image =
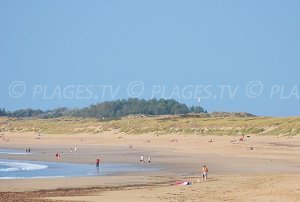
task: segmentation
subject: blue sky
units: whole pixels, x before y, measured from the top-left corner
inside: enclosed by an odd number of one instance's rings
[[[298,116],[300,112],[300,83],[298,78],[300,74],[300,1],[258,0],[196,1],[120,1],[65,1],[19,1],[1,0],[0,5],[0,66],[1,70],[0,107],[12,110],[23,108],[31,108],[52,109],[58,107],[81,107],[107,100],[132,97],[145,98],[172,98],[190,105],[201,105],[209,111],[245,111],[259,115],[276,116]]]

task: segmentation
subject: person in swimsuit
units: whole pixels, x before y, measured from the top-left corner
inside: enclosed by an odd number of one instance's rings
[[[202,169],[202,182],[205,181],[206,182],[207,181],[208,169],[205,164]]]

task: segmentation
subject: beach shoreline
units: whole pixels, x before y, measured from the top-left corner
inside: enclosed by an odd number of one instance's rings
[[[183,188],[187,194],[196,187],[207,186],[200,182],[200,170],[204,163],[209,166],[209,175],[207,185],[213,189],[213,185],[218,186],[222,185],[235,187],[239,189],[240,182],[251,185],[255,180],[259,181],[280,178],[282,183],[286,183],[291,190],[298,190],[297,183],[292,187],[293,181],[300,178],[300,160],[296,157],[300,150],[300,136],[290,137],[252,136],[244,141],[238,141],[238,137],[226,136],[204,136],[175,134],[156,136],[152,134],[136,135],[128,135],[120,133],[114,134],[85,134],[63,135],[43,134],[40,139],[35,139],[36,133],[4,133],[5,137],[9,138],[9,142],[0,142],[1,148],[22,150],[26,147],[31,147],[32,153],[28,155],[12,155],[2,154],[1,158],[38,161],[56,162],[55,153],[59,151],[63,152],[60,162],[94,164],[96,157],[100,155],[102,161],[110,163],[133,163],[137,165],[159,167],[159,170],[151,172],[122,172],[112,176],[103,176],[73,177],[53,179],[28,179],[0,180],[1,200],[8,200],[11,193],[16,193],[16,197],[28,198],[39,201],[46,199],[57,200],[63,200],[100,201],[106,197],[111,197],[113,201],[122,201],[122,194],[128,194],[130,201],[138,200],[145,194],[145,201],[150,201],[162,197],[161,201],[170,201],[172,197],[163,198],[162,193],[164,192],[179,194],[181,199],[193,199],[193,197],[183,196],[174,184],[179,181],[193,181],[192,188]],[[153,162],[140,164],[139,159],[140,155],[151,156]],[[300,195],[295,193],[294,197],[283,198],[289,201],[296,201]],[[195,198],[209,193],[208,189],[205,193],[193,191]],[[270,187],[262,195],[272,197]],[[221,193],[216,193],[216,197],[211,200],[218,200],[217,196],[222,197]],[[71,152],[70,148],[77,147],[77,152]],[[119,198],[110,192],[120,193]],[[136,194],[136,198],[130,198],[130,194]],[[153,193],[147,198],[147,191]],[[273,185],[275,190],[280,185]],[[137,195],[135,190],[142,190]],[[230,178],[234,179],[231,186]],[[285,195],[281,193],[280,200]],[[97,193],[102,193],[100,197]]]

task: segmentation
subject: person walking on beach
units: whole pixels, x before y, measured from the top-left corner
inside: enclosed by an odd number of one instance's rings
[[[99,156],[96,160],[96,168],[99,168],[100,161]]]
[[[140,161],[142,163],[146,162],[144,160],[144,158],[141,154]]]
[[[207,181],[208,169],[205,164],[202,169],[202,182],[205,181],[206,182]]]

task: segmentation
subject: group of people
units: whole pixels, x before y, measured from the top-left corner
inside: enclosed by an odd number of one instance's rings
[[[75,148],[71,148],[70,150],[71,154],[73,151],[76,152],[77,152],[77,147],[73,147]]]
[[[208,168],[205,164],[202,168],[201,173],[202,171],[202,182],[206,182],[207,180],[208,172]],[[96,159],[96,168],[99,169],[100,163],[100,159],[98,156]],[[143,155],[141,155],[140,158],[140,163],[145,163],[145,159]],[[148,159],[148,163],[152,162],[151,161],[151,157],[149,155]],[[130,143],[129,148],[130,149],[132,149],[132,145]],[[212,140],[211,141],[212,143]]]
[[[234,139],[230,141],[231,143],[236,144],[237,142],[238,141],[245,141],[245,136],[243,135],[238,139],[239,140]],[[251,137],[249,136],[248,136],[246,137]]]
[[[56,152],[56,156],[55,154],[57,160],[59,160],[61,157],[61,153],[59,151],[57,154]]]
[[[25,153],[30,153],[31,151],[31,149],[29,148],[25,148]]]
[[[145,163],[144,157],[145,156],[141,155],[140,160],[141,163]],[[151,157],[149,155],[148,159],[148,163],[152,162],[151,161]]]
[[[100,163],[100,159],[101,158],[97,157],[96,162],[96,168],[99,168]],[[141,155],[140,160],[141,163],[145,163],[145,160],[143,155]],[[148,159],[148,163],[151,163],[151,158],[149,155]]]
[[[202,168],[202,182],[207,181],[208,171],[208,169],[206,165],[205,164]],[[96,159],[96,168],[98,169],[100,165],[100,159],[98,156]],[[140,156],[140,161],[141,163],[145,163],[145,160],[143,155]],[[61,153],[59,152],[57,153],[56,154],[56,158],[59,160],[61,156]],[[30,153],[30,148],[25,148],[26,153]],[[148,159],[148,163],[152,162],[151,161],[151,157],[149,155]],[[76,146],[74,150],[75,152],[77,151]]]
[[[96,168],[99,168],[100,163],[100,159],[101,158],[97,157],[96,162]],[[143,155],[141,155],[140,160],[141,163],[145,163],[145,160]],[[151,158],[149,155],[148,159],[148,163],[151,163]]]
[[[202,168],[201,173],[202,171],[202,182],[206,182],[207,180],[208,173],[208,169],[206,165],[205,164]],[[99,169],[100,163],[100,159],[98,156],[96,159],[96,168]],[[145,163],[145,160],[143,155],[140,156],[140,161],[141,163]],[[57,153],[56,154],[56,159],[59,160],[61,156],[61,153],[59,152]],[[28,153],[30,153],[30,148],[25,148],[25,152]],[[152,162],[151,161],[151,157],[149,155],[148,159],[148,163]],[[71,148],[71,152],[75,151],[76,152],[77,150],[76,146],[73,151],[73,148]]]

